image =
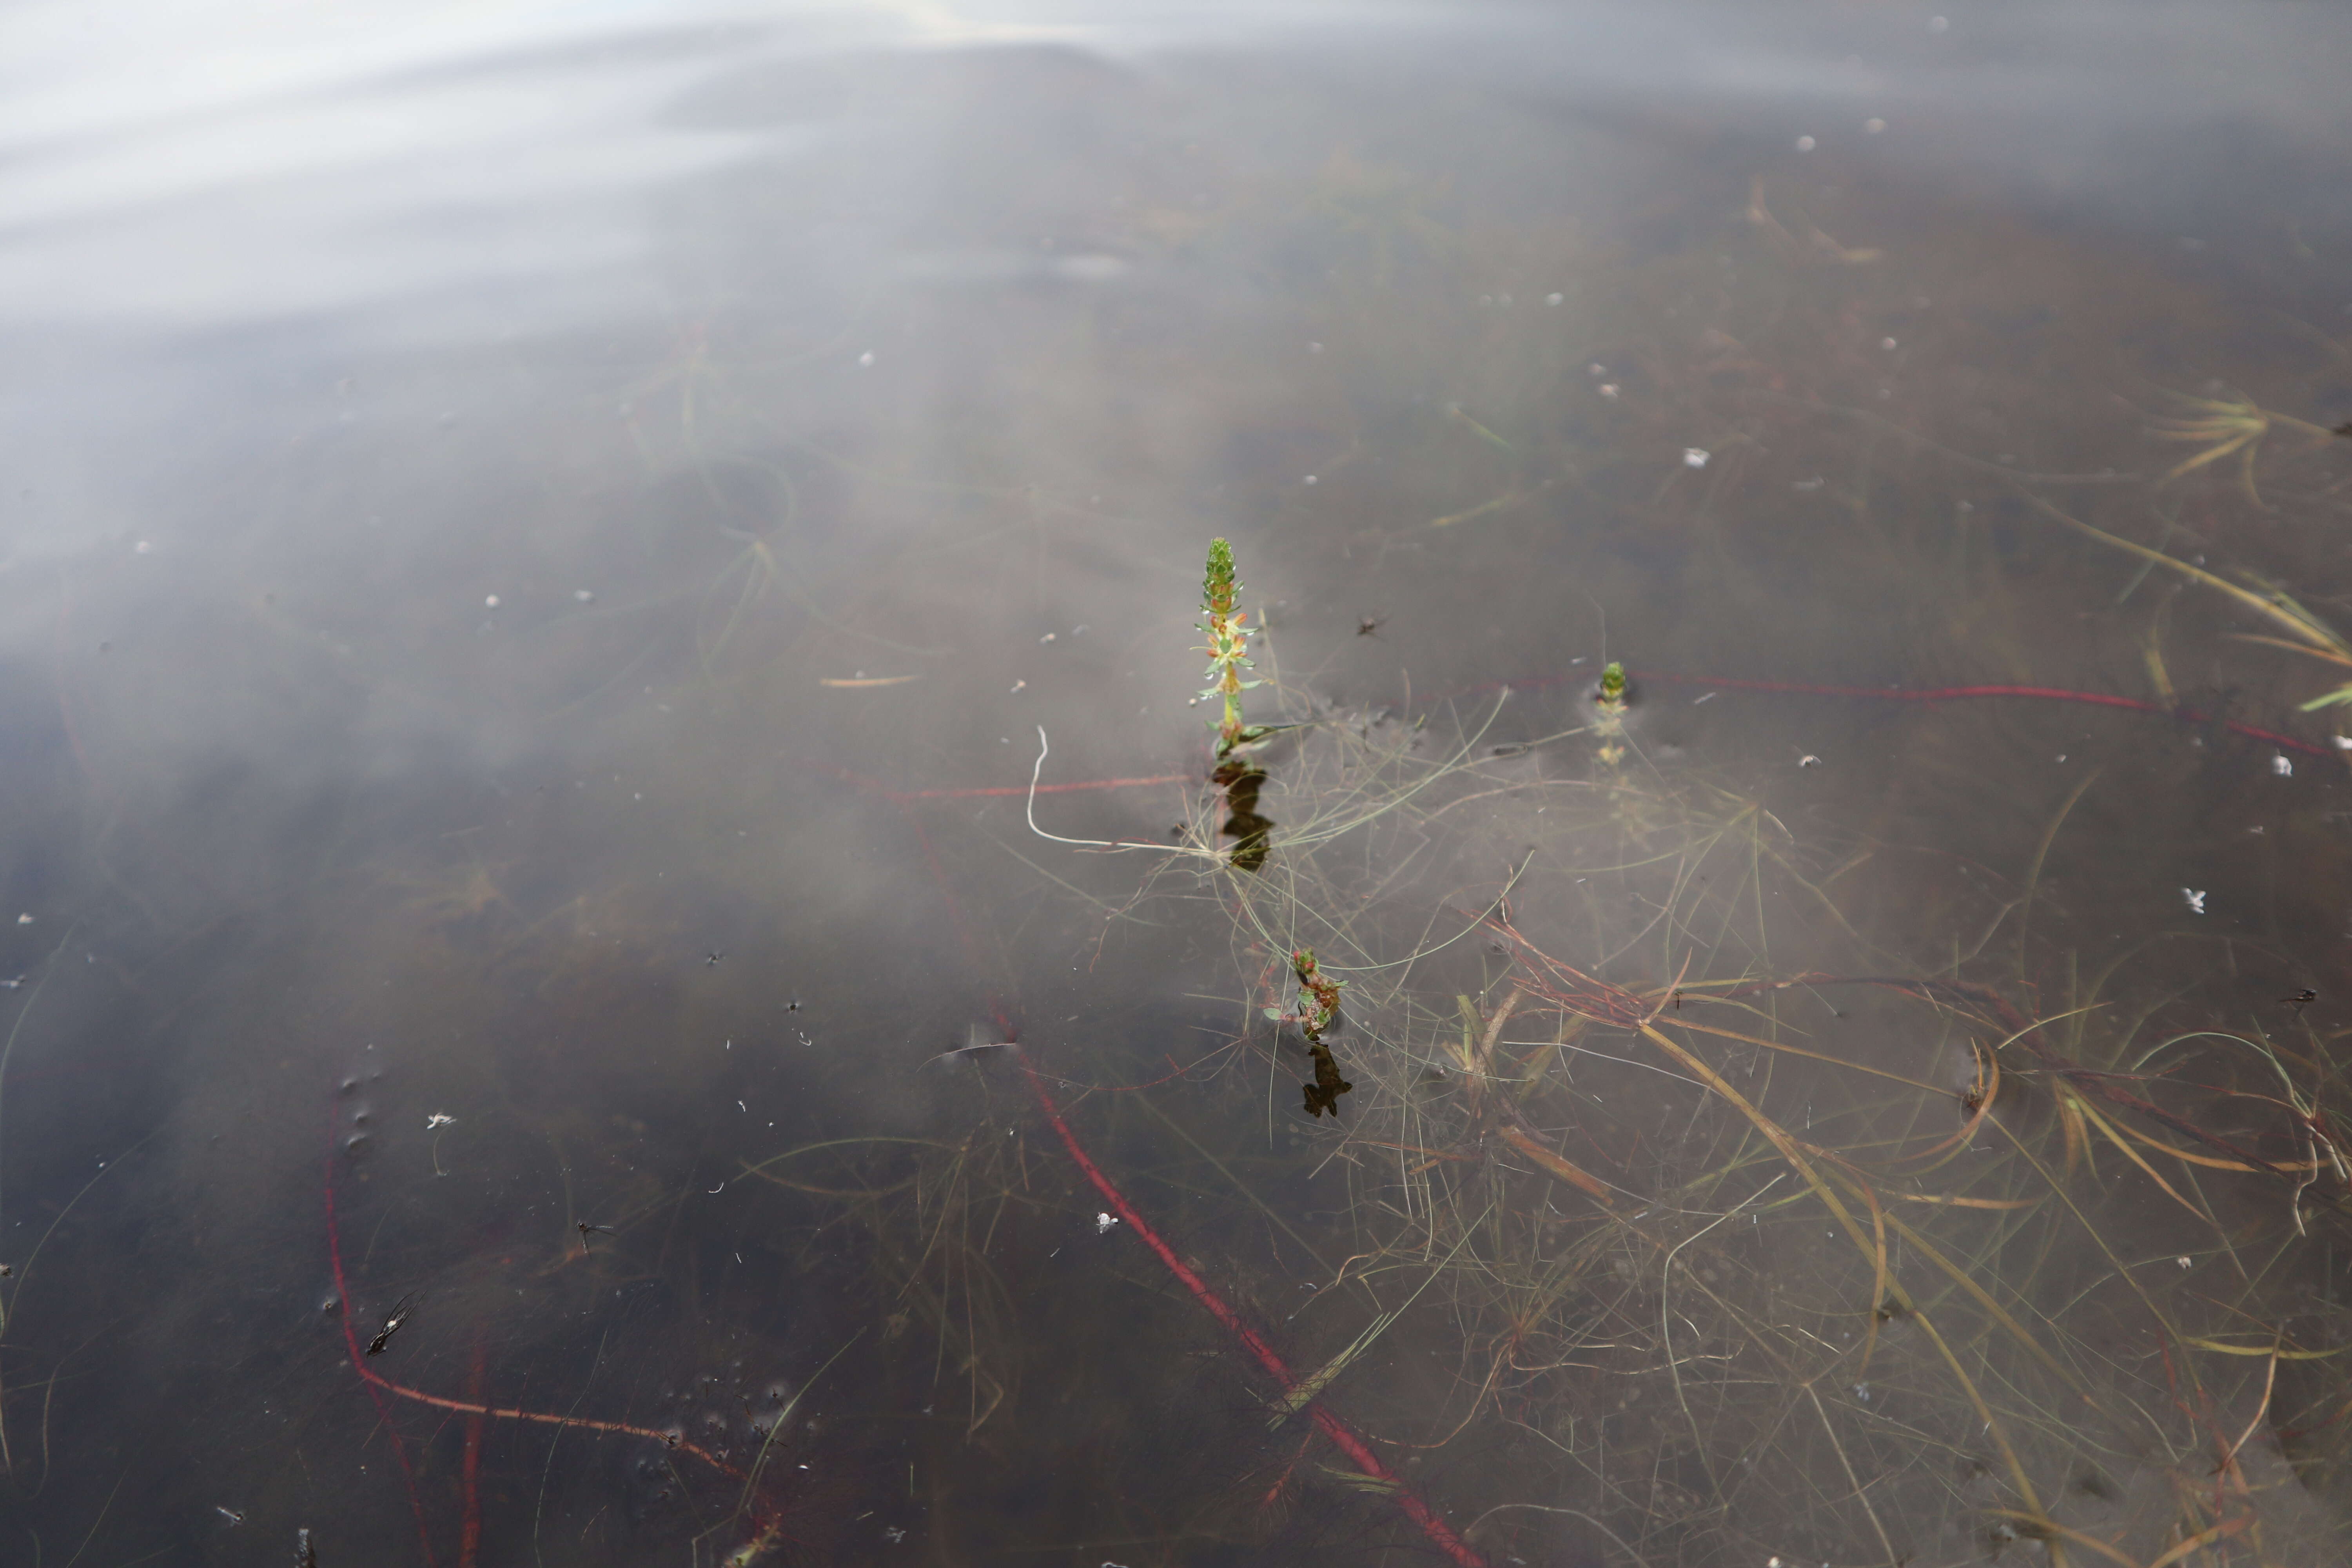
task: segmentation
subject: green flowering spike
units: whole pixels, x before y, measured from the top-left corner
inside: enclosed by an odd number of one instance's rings
[[[1596,754],[1605,763],[1613,767],[1622,762],[1627,750],[1621,741],[1629,703],[1628,683],[1622,664],[1613,660],[1605,666],[1593,699],[1597,711],[1590,729],[1603,741]]]
[[[1231,545],[1220,536],[1210,542],[1204,593],[1203,610],[1213,617],[1231,616],[1239,588]]]
[[[1200,650],[1211,658],[1203,677],[1213,683],[1201,694],[1202,699],[1223,698],[1217,753],[1223,759],[1251,737],[1245,733],[1241,716],[1241,693],[1257,681],[1243,682],[1240,672],[1253,668],[1246,655],[1247,634],[1241,626],[1246,616],[1234,608],[1241,589],[1230,544],[1223,537],[1211,541],[1204,581],[1202,629],[1207,641]]]

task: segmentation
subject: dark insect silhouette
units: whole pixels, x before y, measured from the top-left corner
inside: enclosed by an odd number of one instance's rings
[[[369,1343],[365,1354],[374,1356],[383,1352],[392,1337],[404,1323],[412,1313],[416,1303],[415,1293],[402,1298],[387,1317],[383,1326]]]

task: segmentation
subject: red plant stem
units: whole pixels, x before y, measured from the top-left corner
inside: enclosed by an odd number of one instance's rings
[[[1197,776],[1187,773],[1155,775],[1050,784],[931,789],[908,792],[882,791],[887,797],[899,801],[938,798],[964,798],[995,796],[1015,796],[1176,784],[1198,783]]]
[[[2001,684],[1920,689],[1854,687],[1697,677],[1650,671],[1633,672],[1634,680],[1780,694],[1830,696],[1888,701],[1931,703],[1951,700],[2001,698],[2065,701],[2159,715],[2195,724],[2213,722],[2213,716],[2184,707],[2166,708],[2160,704],[2108,694],[2035,686]],[[2337,754],[2327,747],[2234,721],[2219,721],[2227,731],[2306,755],[2324,757]]]
[[[458,1568],[476,1568],[481,1529],[478,1476],[485,1412],[478,1409],[469,1415],[467,1425],[462,1464],[463,1501]],[[478,1325],[467,1389],[469,1399],[478,1404],[483,1394],[486,1371],[486,1351],[481,1331]]]
[[[486,1417],[644,1438],[686,1455],[734,1479],[743,1479],[745,1472],[697,1444],[670,1433],[634,1424],[488,1405],[480,1398],[484,1364],[478,1341],[471,1399],[457,1399],[403,1385],[377,1373],[368,1365],[352,1321],[352,1301],[341,1253],[334,1184],[333,1121],[331,1114],[331,1139],[323,1189],[331,1265],[349,1361],[369,1392],[391,1436],[409,1492],[428,1564],[437,1563],[403,1440],[392,1424],[385,1394],[471,1417],[466,1452],[468,1531],[478,1537],[478,1523],[473,1483],[478,1465],[479,1421]]]
[[[331,1262],[341,1328],[351,1363],[361,1374],[390,1439],[412,1504],[412,1510],[428,1568],[437,1563],[421,1499],[403,1440],[391,1417],[391,1411],[379,1389],[381,1381],[366,1368],[351,1316],[354,1309],[341,1259],[335,1205],[335,1116],[331,1107],[329,1128],[330,1134],[323,1186]]]
[[[1274,1348],[1192,1268],[1184,1262],[1133,1206],[1085,1151],[1063,1116],[1046,1083],[1022,1055],[1019,1059],[1039,1106],[1078,1168],[1131,1232],[1142,1240],[1177,1279],[1243,1344],[1286,1394],[1296,1394],[1300,1382]],[[1485,1559],[1400,1479],[1345,1421],[1317,1399],[1306,1407],[1315,1426],[1366,1476],[1381,1483],[1399,1507],[1449,1559],[1463,1568],[1487,1568]]]

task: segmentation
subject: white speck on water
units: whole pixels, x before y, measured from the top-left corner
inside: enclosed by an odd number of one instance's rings
[[[1049,632],[1044,635],[1038,639],[1041,645],[1052,644],[1057,640],[1057,633]]]
[[[1799,492],[1810,492],[1821,489],[1825,483],[1825,479],[1819,477],[1792,482],[1792,489]]]
[[[1928,19],[1927,29],[1930,33],[1939,35],[1948,31],[1950,25],[1948,17],[1941,16],[1933,16]]]
[[[2176,1258],[2175,1262],[2179,1268],[2185,1270],[2192,1267],[2191,1259],[2189,1256],[2183,1255]]]
[[[1883,351],[1893,352],[1898,347],[1898,340],[1891,336],[1881,338],[1880,346]]]
[[[1305,485],[1313,486],[1318,484],[1318,477],[1313,474],[1305,475],[1302,481]]]
[[[440,1112],[428,1113],[425,1124],[426,1131],[436,1131],[455,1123],[457,1119],[451,1114]]]
[[[1815,138],[1811,135],[1801,135],[1796,139],[1794,145],[1798,152],[1809,153],[1816,148],[1817,144]]]
[[[2207,891],[2182,887],[2179,890],[2189,910],[2200,915],[2207,913],[2206,906]]]
[[[574,590],[573,596],[576,602],[583,604],[593,603],[595,595],[592,590],[582,588]]]
[[[1546,296],[1545,302],[1549,307],[1557,307],[1564,303],[1564,294],[1558,292],[1551,292]]]
[[[1017,694],[1024,689],[1028,683],[1024,679],[1017,679],[1010,689],[1010,694]]]
[[[2063,763],[2068,760],[2068,753],[2056,753],[2054,759],[2056,763]]]
[[[1597,390],[1605,398],[1614,400],[1620,395],[1621,388],[1616,383],[1602,383]]]
[[[1114,1226],[1119,1223],[1117,1217],[1106,1212],[1100,1212],[1096,1217],[1096,1227],[1098,1235],[1105,1235]]]
[[[35,918],[33,914],[27,912],[19,914],[16,923],[21,926],[34,923]]]
[[[893,1526],[886,1528],[883,1533],[887,1542],[894,1545],[902,1542],[907,1533],[904,1529]]]
[[[1607,374],[1608,371],[1605,365],[1596,361],[1588,364],[1588,374],[1596,378]]]
[[[501,601],[499,595],[493,594],[486,595],[484,602],[486,608],[494,609],[499,607]]]
[[[1321,354],[1324,351],[1324,344],[1318,342],[1310,341],[1307,345],[1307,351],[1311,354]]]
[[[877,357],[873,351],[869,350],[860,353],[856,362],[857,365],[861,368],[870,368],[876,362]]]
[[[1864,121],[1864,129],[1865,134],[1876,135],[1883,132],[1886,127],[1886,121],[1881,118],[1874,117]]]
[[[1713,691],[1709,691],[1693,700],[1693,706],[1703,704],[1715,699],[1719,693]]]
[[[1797,763],[1801,769],[1822,766],[1822,760],[1815,755],[1810,754],[1801,754]]]
[[[134,544],[134,553],[143,555],[152,553],[155,548],[151,541],[141,540]]]
[[[2276,753],[2272,760],[2272,771],[2274,775],[2281,777],[2292,776],[2294,770],[2292,761],[2282,753]]]
[[[1693,447],[1685,448],[1683,455],[1683,459],[1686,467],[1695,469],[1703,468],[1709,461],[1710,454],[1706,449]]]

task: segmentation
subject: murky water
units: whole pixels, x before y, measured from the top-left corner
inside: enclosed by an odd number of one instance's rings
[[[286,1562],[304,1530],[318,1564],[615,1563],[1835,1564],[2332,1563],[2349,1542],[2346,707],[2318,704],[2352,669],[2352,228],[2340,15],[2308,7],[1664,6],[1012,11],[575,7],[14,13],[0,194],[5,895],[0,910],[0,1559],[30,1563]],[[1239,869],[1202,669],[1202,561],[1220,535],[1239,557],[1265,864]],[[1629,707],[1595,701],[1608,662],[1631,669]]]

